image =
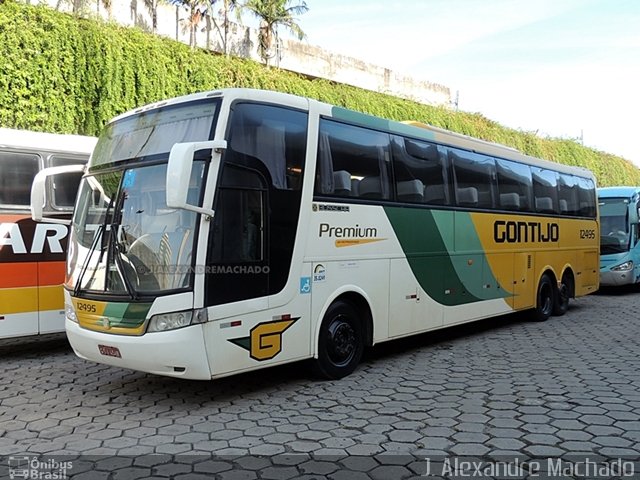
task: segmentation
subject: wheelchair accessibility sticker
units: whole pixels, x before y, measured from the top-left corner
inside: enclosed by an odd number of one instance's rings
[[[301,277],[300,280],[300,293],[303,294],[307,294],[311,292],[311,277]]]

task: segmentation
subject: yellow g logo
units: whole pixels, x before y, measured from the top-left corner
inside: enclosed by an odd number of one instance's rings
[[[300,317],[292,318],[289,317],[267,322],[260,323],[250,330],[250,337],[245,337],[234,339],[230,339],[229,341],[249,351],[251,358],[259,361],[270,360],[279,354],[282,350],[282,335],[291,325],[297,321]]]

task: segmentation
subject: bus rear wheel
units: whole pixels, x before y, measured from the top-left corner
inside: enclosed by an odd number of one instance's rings
[[[364,349],[364,332],[361,319],[357,309],[352,303],[342,300],[338,300],[329,307],[323,319],[319,334],[318,347],[318,357],[315,361],[314,368],[317,374],[324,378],[331,379],[340,379],[352,373],[356,368],[362,357]]]
[[[555,297],[555,290],[556,288],[548,274],[544,274],[541,278],[538,286],[536,298],[536,305],[532,313],[532,319],[535,321],[545,321],[550,317],[553,312]]]
[[[553,315],[559,316],[563,315],[568,311],[569,303],[573,290],[573,283],[571,277],[566,273],[563,275],[561,283],[556,293],[555,298],[553,310]]]

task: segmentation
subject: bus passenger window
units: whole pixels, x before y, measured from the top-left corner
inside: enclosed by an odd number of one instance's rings
[[[391,199],[389,145],[389,134],[328,120],[321,119],[318,149],[318,167],[315,190],[316,195],[325,195],[341,197],[356,197],[364,199]]]
[[[50,179],[53,192],[52,201],[54,208],[70,208],[74,206],[79,184],[82,177],[82,173],[79,172],[75,173],[68,173],[54,176]],[[49,158],[51,166],[65,166],[85,163],[85,160],[81,160],[76,158],[53,156]]]
[[[306,124],[302,121],[306,117],[300,112],[266,105],[246,104],[236,104],[234,108],[229,134],[229,147],[226,154],[227,162],[259,169],[267,177],[274,188],[281,190],[301,190],[306,146]]]
[[[585,217],[592,218],[596,218],[596,205],[595,184],[591,179],[583,178],[579,178],[578,183],[579,211],[579,215]]]
[[[569,174],[559,173],[559,210],[562,215],[580,216],[580,215],[578,177]]]
[[[18,153],[6,151],[0,151],[0,204],[11,206],[15,206],[28,207],[30,203],[31,186],[40,166],[40,156],[33,154]]]
[[[448,197],[446,159],[440,153],[437,146],[428,142],[396,136],[392,136],[392,144],[393,162],[396,185],[396,197],[398,201],[410,203],[425,203],[439,205],[449,205]]]
[[[533,191],[535,202],[535,211],[541,213],[559,213],[558,198],[558,173],[537,167],[531,167],[533,183]]]
[[[501,159],[496,159],[497,180],[499,197],[499,208],[507,210],[526,211],[531,211],[532,183],[531,171],[528,165]]]
[[[495,204],[494,200],[495,168],[495,162],[493,158],[460,149],[448,148],[448,154],[453,166],[456,189],[456,201],[459,206],[475,207],[480,208],[493,208]]]

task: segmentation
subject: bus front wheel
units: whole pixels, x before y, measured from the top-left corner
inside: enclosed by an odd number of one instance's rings
[[[536,298],[536,305],[532,313],[532,319],[535,321],[545,321],[550,317],[553,312],[555,297],[555,287],[551,279],[548,274],[544,274],[541,278],[538,286]]]
[[[364,332],[361,319],[357,309],[352,303],[342,300],[338,300],[329,307],[323,319],[319,334],[318,347],[318,356],[314,365],[316,373],[322,377],[329,379],[339,379],[351,374],[356,368],[362,357],[364,349]]]

